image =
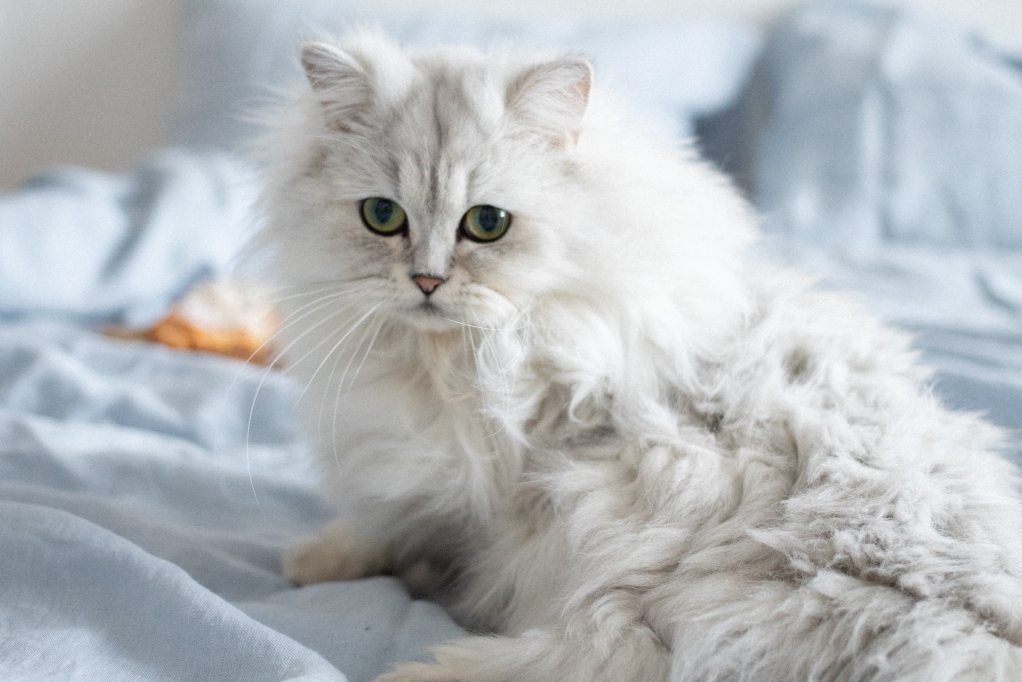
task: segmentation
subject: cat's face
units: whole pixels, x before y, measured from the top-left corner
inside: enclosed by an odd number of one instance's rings
[[[437,329],[454,324],[499,325],[528,307],[535,298],[560,287],[577,269],[568,253],[577,247],[582,211],[571,205],[570,156],[586,105],[591,72],[584,60],[564,59],[515,68],[486,62],[470,55],[451,55],[415,61],[385,45],[350,53],[314,43],[303,50],[303,62],[318,107],[321,129],[292,191],[300,205],[302,233],[287,244],[294,273],[310,281],[340,281],[357,287],[366,302],[414,325]]]

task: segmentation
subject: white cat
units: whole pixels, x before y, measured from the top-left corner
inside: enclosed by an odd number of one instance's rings
[[[559,56],[524,59],[455,49],[411,56],[382,39],[361,34],[343,47],[306,44],[301,56],[311,87],[293,104],[272,144],[265,235],[283,282],[297,286],[290,317],[288,354],[310,383],[311,411],[341,510],[341,520],[285,556],[284,573],[298,584],[392,572],[439,599],[468,628],[498,634],[455,641],[437,650],[435,664],[403,664],[381,680],[533,681],[1022,679],[1022,510],[1014,466],[997,455],[1000,433],[973,415],[948,412],[932,397],[905,339],[838,296],[810,291],[796,276],[754,264],[745,251],[755,234],[755,219],[727,181],[663,135],[620,121],[592,85],[591,66],[582,58]]]

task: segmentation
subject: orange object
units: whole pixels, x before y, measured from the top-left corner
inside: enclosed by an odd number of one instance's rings
[[[197,326],[187,319],[176,314],[172,314],[161,321],[146,334],[146,339],[177,349],[207,352],[233,357],[261,364],[267,364],[272,356],[272,350],[266,342],[266,336],[257,330],[242,328],[205,328]]]
[[[274,360],[274,348],[270,341],[279,327],[279,317],[273,307],[264,301],[261,291],[256,287],[224,282],[213,282],[200,285],[193,289],[173,307],[169,314],[150,329],[135,333],[111,330],[107,333],[114,337],[155,342],[180,350],[213,353],[266,365]]]

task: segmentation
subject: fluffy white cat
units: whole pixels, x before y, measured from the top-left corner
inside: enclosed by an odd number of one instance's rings
[[[306,44],[301,55],[310,86],[292,105],[271,145],[264,234],[283,282],[295,286],[287,331],[290,360],[309,382],[311,420],[336,487],[341,519],[284,557],[284,574],[298,585],[391,572],[440,600],[461,624],[485,634],[438,648],[435,664],[403,664],[382,680],[534,681],[1022,679],[1022,515],[1016,470],[997,453],[1001,434],[975,416],[946,411],[931,394],[906,340],[839,296],[811,291],[797,276],[758,265],[745,253],[756,232],[754,216],[726,180],[666,136],[620,120],[593,85],[590,65],[580,57],[485,55],[464,49],[409,55],[381,38],[361,34],[342,47]]]

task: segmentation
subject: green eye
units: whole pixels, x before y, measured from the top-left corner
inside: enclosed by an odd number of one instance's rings
[[[464,235],[471,240],[479,242],[492,242],[502,237],[508,230],[511,223],[511,214],[503,209],[489,205],[479,205],[469,209],[463,217],[461,228]]]
[[[362,201],[360,212],[363,222],[370,231],[385,236],[391,236],[402,232],[407,225],[407,216],[399,204],[388,199],[379,197],[372,197]]]

